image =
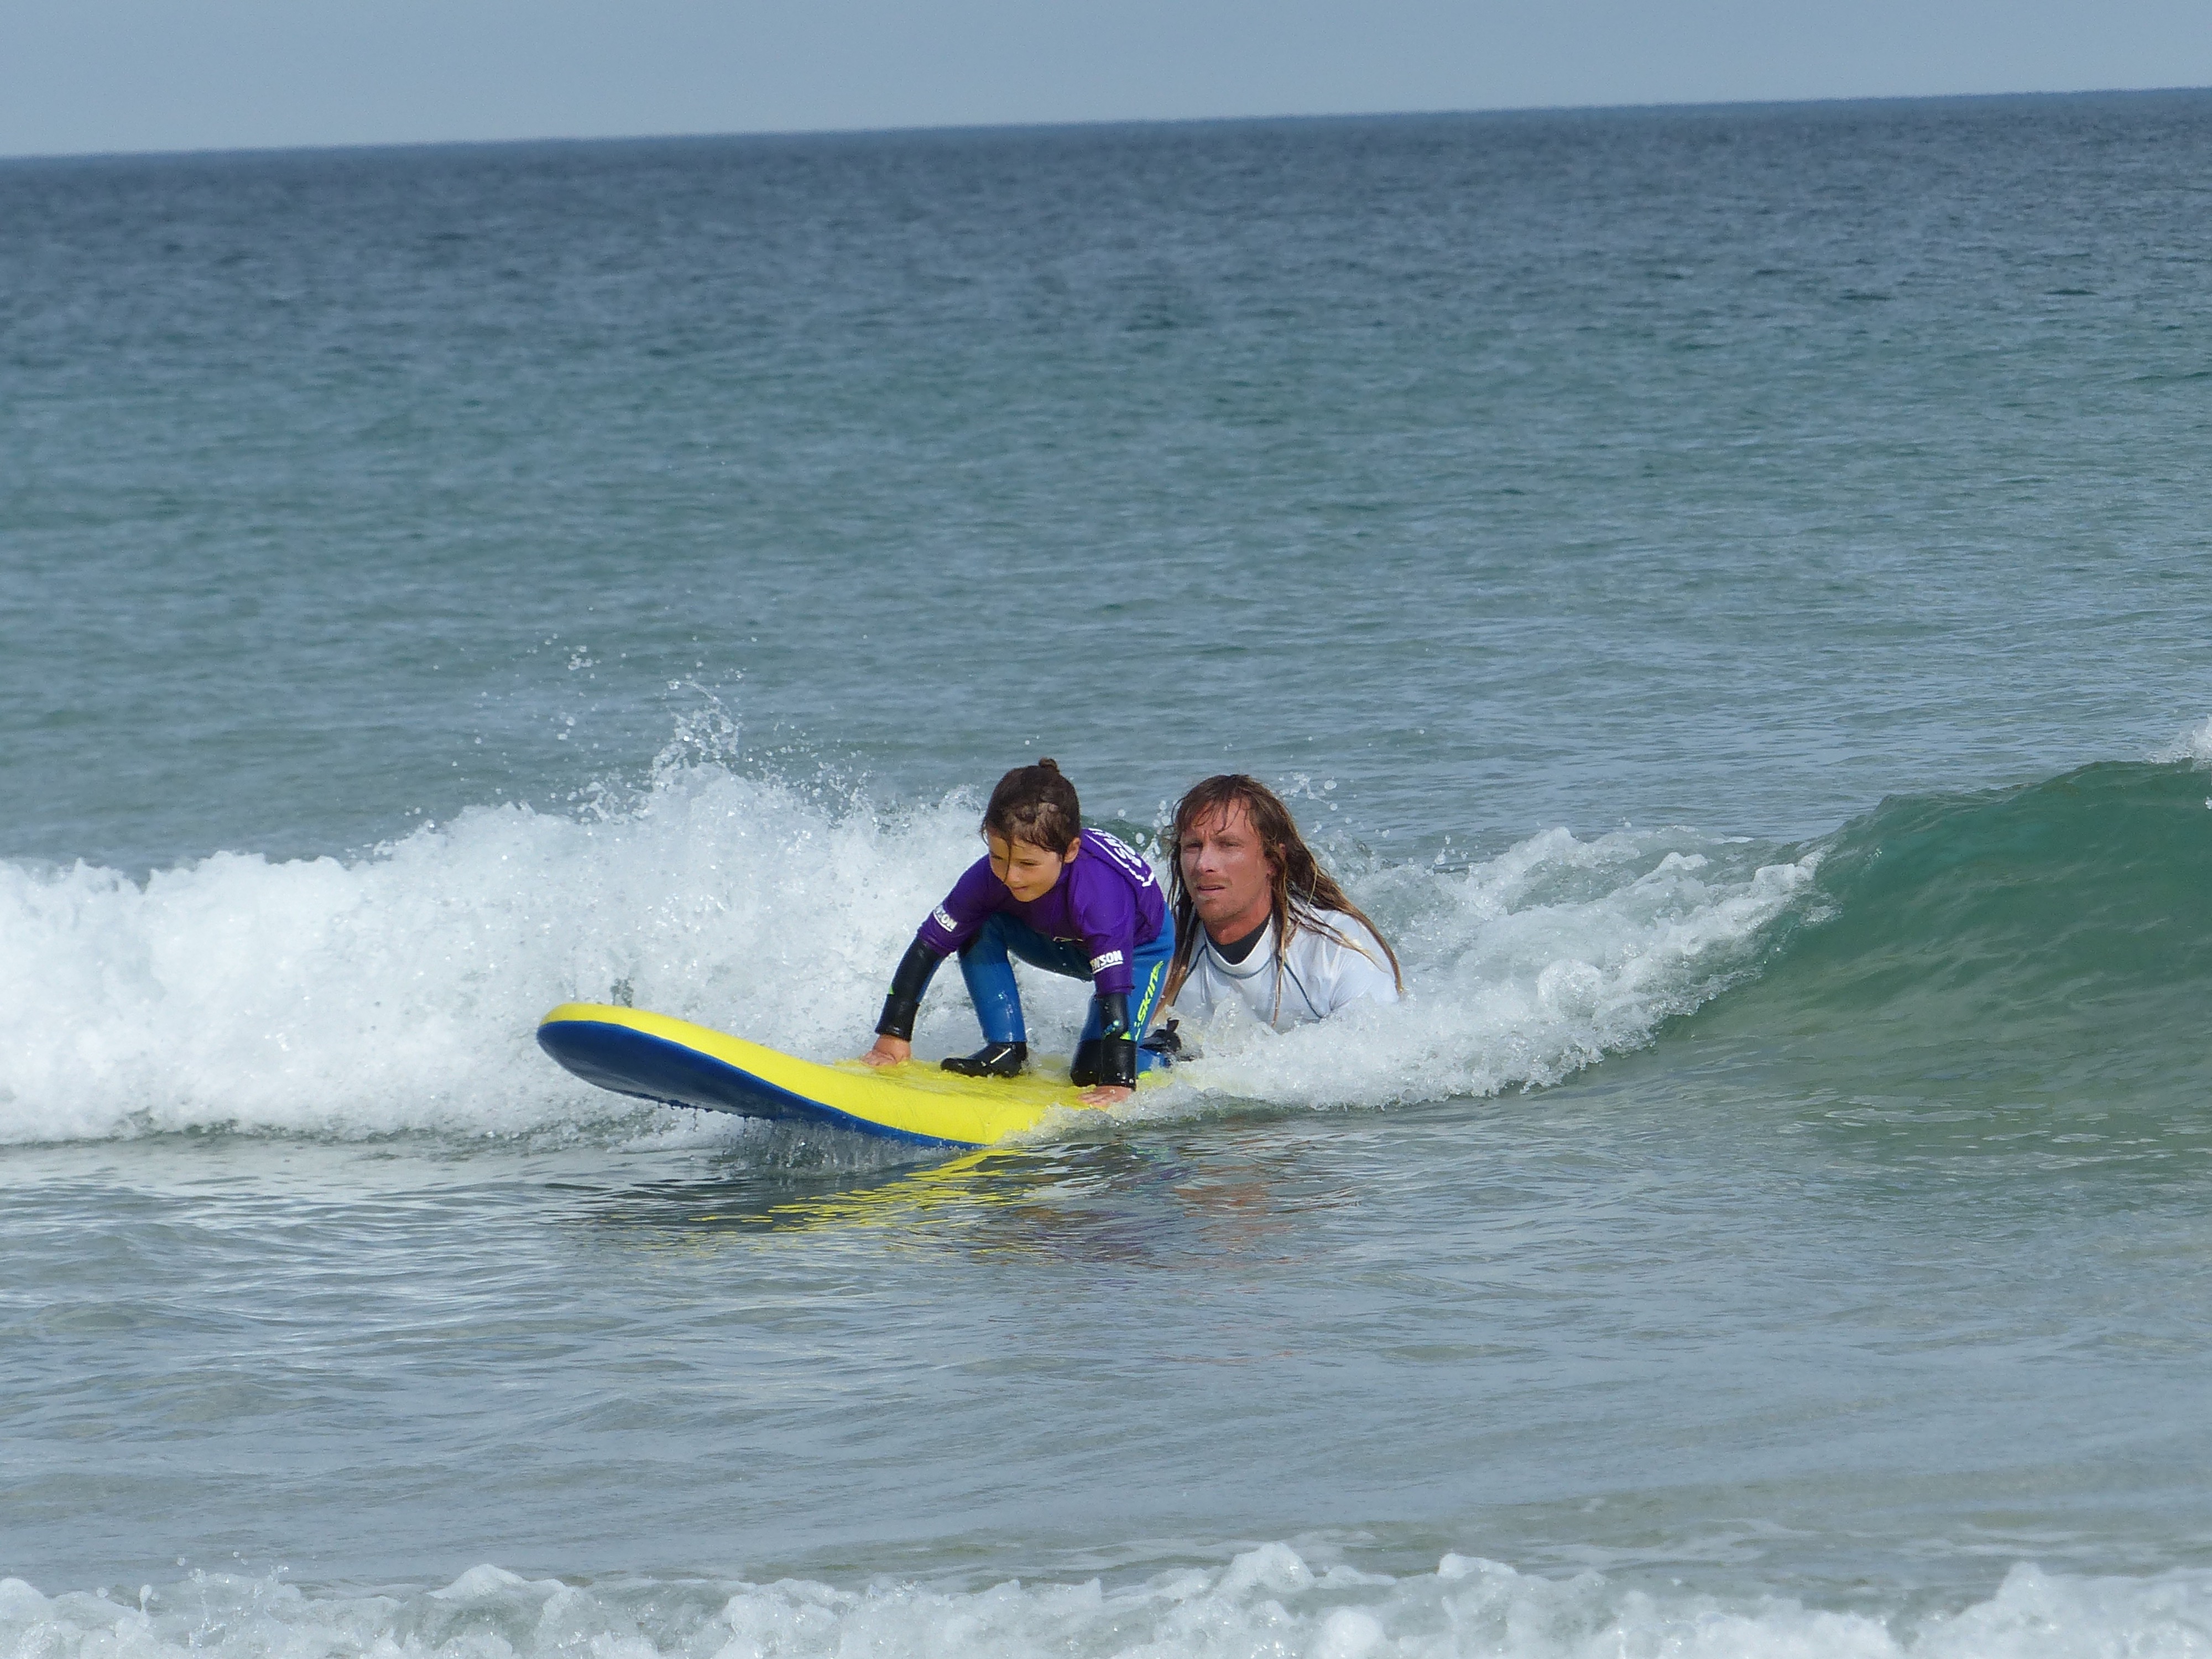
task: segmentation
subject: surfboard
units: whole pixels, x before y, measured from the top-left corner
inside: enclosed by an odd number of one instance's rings
[[[1082,1109],[1079,1089],[1063,1072],[1032,1071],[1015,1079],[971,1079],[951,1073],[927,1061],[875,1069],[854,1060],[825,1066],[679,1018],[627,1007],[568,1002],[545,1014],[537,1030],[539,1045],[569,1073],[605,1089],[667,1104],[838,1127],[930,1146],[975,1149],[1035,1128],[1055,1109]]]

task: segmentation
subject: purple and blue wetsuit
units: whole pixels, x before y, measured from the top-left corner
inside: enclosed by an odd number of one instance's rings
[[[1025,1025],[1010,959],[1013,956],[1054,973],[1091,981],[1095,994],[1081,1044],[1112,1038],[1133,1043],[1157,1006],[1174,943],[1174,928],[1158,880],[1143,858],[1110,835],[1088,828],[1081,832],[1079,854],[1063,867],[1051,890],[1035,901],[1018,901],[981,858],[970,866],[921,927],[895,982],[879,1031],[908,1038],[922,989],[945,956],[958,951],[963,977],[988,1043],[1026,1043]]]
[[[1130,994],[1134,988],[1133,962],[1139,947],[1153,942],[1167,920],[1166,904],[1157,879],[1145,860],[1117,838],[1088,828],[1080,832],[1080,852],[1062,870],[1053,888],[1037,901],[1022,902],[992,872],[988,857],[975,860],[918,930],[917,939],[940,957],[964,949],[993,915],[1008,915],[1048,941],[1083,946],[1085,971],[1071,976],[1091,978],[1097,994]]]

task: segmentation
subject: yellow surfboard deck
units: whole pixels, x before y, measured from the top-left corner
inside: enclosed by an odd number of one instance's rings
[[[927,1145],[974,1149],[1034,1129],[1055,1109],[1080,1109],[1079,1090],[1063,1072],[1036,1072],[1009,1079],[963,1078],[923,1061],[875,1069],[854,1060],[825,1066],[681,1019],[626,1007],[568,1002],[549,1012],[538,1028],[538,1042],[558,1063],[583,1079],[614,1091],[677,1105],[832,1126]]]

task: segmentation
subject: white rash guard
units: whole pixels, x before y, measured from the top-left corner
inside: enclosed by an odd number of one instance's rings
[[[1240,998],[1260,1019],[1279,1030],[1323,1019],[1363,996],[1378,1003],[1395,1003],[1400,997],[1387,956],[1371,933],[1354,917],[1336,911],[1316,911],[1313,917],[1352,943],[1341,943],[1307,926],[1294,931],[1278,985],[1275,927],[1272,920],[1242,963],[1229,963],[1215,950],[1201,927],[1191,969],[1178,994],[1176,1009],[1202,1019],[1228,1000]]]

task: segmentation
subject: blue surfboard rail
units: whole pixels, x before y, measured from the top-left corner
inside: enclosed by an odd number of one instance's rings
[[[584,1018],[548,1019],[538,1027],[538,1042],[548,1054],[573,1074],[608,1091],[673,1106],[715,1110],[746,1116],[841,1128],[913,1145],[957,1149],[971,1147],[978,1143],[925,1135],[861,1118],[777,1085],[733,1064],[684,1042],[607,1021]]]

